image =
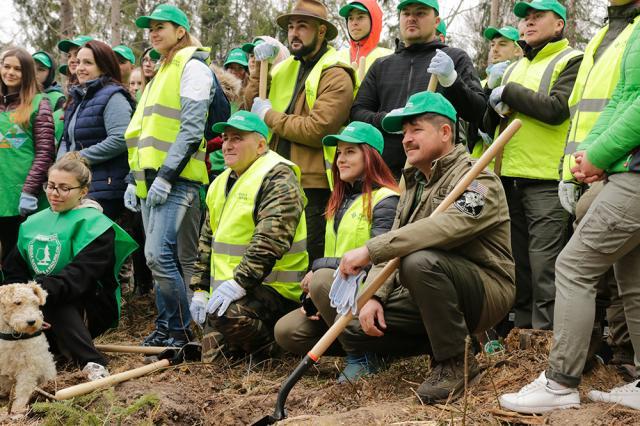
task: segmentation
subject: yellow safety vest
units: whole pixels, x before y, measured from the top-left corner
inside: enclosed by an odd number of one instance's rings
[[[365,58],[365,76],[369,69],[376,59],[387,56],[394,52],[390,49],[378,46],[371,51]],[[350,48],[348,47],[338,51],[338,57],[341,62],[350,64]],[[358,69],[354,68],[355,74],[358,79],[358,87],[361,82],[357,73]]]
[[[293,98],[300,62],[291,57],[278,64],[274,67],[271,73],[272,77],[269,93],[269,97],[274,111],[285,112],[288,108],[291,102],[295,102]],[[308,76],[305,82],[305,92],[306,102],[310,110],[313,109],[316,99],[322,73],[324,70],[336,66],[340,66],[346,69],[350,74],[354,83],[354,97],[357,92],[358,86],[358,80],[355,72],[348,62],[344,63],[340,60],[337,52],[333,47],[329,46],[327,51],[316,64]],[[323,145],[323,155],[325,164],[325,168],[330,187],[332,187],[331,167],[335,154],[336,148]],[[273,134],[269,133],[269,142]]]
[[[271,150],[254,162],[238,179],[227,194],[225,195],[228,179],[232,170],[228,168],[213,181],[206,196],[206,201],[210,214],[211,229],[213,234],[211,252],[211,283],[212,293],[222,282],[234,278],[234,270],[240,263],[251,241],[255,230],[254,213],[257,196],[265,177],[276,165],[283,163],[291,167],[300,182],[300,168]],[[263,284],[270,286],[284,297],[299,302],[301,291],[299,283],[307,272],[308,262],[308,254],[306,248],[306,233],[307,229],[305,215],[303,210],[291,247],[288,252],[276,262],[270,274],[264,278]]]
[[[334,227],[334,216],[326,222],[324,257],[341,257],[347,251],[363,246],[371,237],[371,222],[367,217],[365,210],[364,197],[361,195],[355,199],[344,214],[338,226],[337,234]],[[399,194],[385,186],[376,190],[372,191],[372,208],[374,208],[379,202],[388,197]]]
[[[181,120],[180,81],[185,66],[197,51],[208,51],[208,48],[186,47],[177,52],[170,64],[163,65],[150,83],[146,86],[125,134],[128,151],[128,161],[136,183],[136,195],[141,198],[147,198],[147,189],[145,179],[145,170],[152,170],[156,171],[162,166],[167,155],[179,132]],[[203,138],[197,151],[193,153],[179,176],[185,179],[205,184],[209,182],[205,163],[206,149],[206,142]]]
[[[570,170],[575,163],[573,155],[576,151],[578,146],[587,136],[611,98],[620,76],[620,68],[625,48],[632,33],[640,20],[637,18],[623,30],[594,63],[594,57],[608,30],[608,26],[603,27],[588,44],[569,100],[569,105],[571,112],[571,125],[564,152],[565,156],[562,163],[562,181],[568,181],[574,180]]]
[[[569,119],[558,125],[547,124],[521,113],[515,111],[509,117],[509,123],[518,117],[522,122],[522,127],[505,147],[503,155],[501,172],[502,176],[516,177],[545,180],[558,180],[558,163],[562,156],[565,140],[569,126]],[[563,71],[570,60],[580,55],[581,52],[570,47],[567,39],[549,43],[531,61],[525,57],[512,64],[505,73],[502,80],[502,84],[514,82],[541,94],[548,95],[559,75]],[[499,127],[494,134],[497,138],[499,131]]]

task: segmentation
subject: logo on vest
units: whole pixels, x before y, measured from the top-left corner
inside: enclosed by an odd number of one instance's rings
[[[46,275],[52,272],[57,265],[61,253],[62,247],[57,235],[56,233],[52,235],[38,235],[29,242],[28,247],[28,257],[32,268],[36,275]]]
[[[24,144],[27,139],[27,135],[19,125],[15,124],[9,128],[9,130],[5,133],[0,133],[0,148],[9,148],[18,149]]]

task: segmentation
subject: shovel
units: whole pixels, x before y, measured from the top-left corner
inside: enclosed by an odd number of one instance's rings
[[[283,420],[287,415],[284,405],[291,390],[305,372],[313,365],[317,363],[319,359],[346,327],[353,317],[351,310],[346,315],[340,316],[298,365],[291,375],[285,380],[278,393],[274,414],[265,416],[252,425],[259,426],[271,425],[278,421]],[[431,213],[430,217],[444,211],[463,194],[467,188],[520,128],[522,124],[519,119],[515,119],[495,141],[490,147],[462,178],[435,210]],[[357,302],[358,311],[376,292],[399,266],[401,258],[394,258],[388,262],[378,275],[374,279],[362,292],[359,296]]]
[[[150,355],[157,355],[169,349],[178,350],[181,348],[177,347],[171,347],[149,346],[125,345],[99,344],[94,345],[98,350],[102,352],[115,353],[128,353]]]
[[[187,361],[200,361],[201,357],[201,346],[199,343],[191,342],[180,348],[165,348],[165,350],[158,354],[159,361],[137,368],[116,374],[97,380],[80,384],[59,390],[55,393],[54,398],[57,400],[64,400],[79,396],[84,395],[98,389],[109,387],[128,380],[146,375],[161,369]]]

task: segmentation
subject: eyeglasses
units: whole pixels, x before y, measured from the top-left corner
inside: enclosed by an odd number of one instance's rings
[[[64,186],[57,186],[53,184],[49,183],[44,183],[43,186],[43,190],[46,192],[51,192],[55,191],[57,192],[59,196],[68,196],[71,190],[76,189],[82,188],[83,186],[70,187]]]

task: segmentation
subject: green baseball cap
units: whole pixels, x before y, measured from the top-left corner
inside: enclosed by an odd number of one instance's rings
[[[225,122],[218,122],[213,125],[212,130],[217,133],[223,133],[228,126],[243,131],[256,132],[262,135],[266,138],[268,137],[269,130],[266,124],[261,120],[257,114],[248,111],[240,110],[230,116],[230,118]]]
[[[406,7],[411,4],[421,4],[425,6],[433,8],[439,15],[439,5],[438,0],[404,0],[399,3],[396,10],[400,11]]]
[[[120,56],[126,60],[133,64],[135,64],[135,56],[133,52],[130,48],[125,45],[119,45],[114,47],[113,46],[113,51]]]
[[[357,1],[354,1],[340,8],[339,13],[339,15],[345,18],[348,18],[350,12],[355,9],[356,10],[362,11],[368,14],[369,14],[369,10],[361,3]]]
[[[63,64],[58,67],[58,72],[61,74],[66,76],[68,73],[68,66],[67,64]]]
[[[556,0],[534,0],[530,2],[526,2],[522,1],[515,4],[514,9],[514,13],[517,17],[521,18],[525,18],[530,8],[543,11],[552,11],[562,18],[562,20],[566,22],[566,8],[560,3]]]
[[[248,60],[247,53],[241,48],[234,48],[229,51],[229,53],[223,65],[225,69],[230,63],[236,63],[248,69]]]
[[[486,39],[491,40],[497,37],[501,36],[507,39],[514,41],[518,41],[520,37],[519,35],[519,31],[515,28],[511,26],[505,26],[501,28],[497,28],[489,26],[485,30],[483,34]]]
[[[159,4],[153,11],[151,15],[138,17],[135,22],[136,26],[140,28],[150,28],[151,20],[162,21],[168,21],[185,28],[188,33],[190,30],[190,25],[187,16],[182,10],[175,6],[168,4]]]
[[[42,51],[38,51],[32,55],[32,58],[40,63],[46,67],[50,69],[53,65],[51,60],[49,56],[45,53]]]
[[[353,121],[344,128],[340,134],[328,135],[322,139],[322,143],[327,146],[336,146],[339,141],[358,144],[366,144],[372,147],[382,154],[384,146],[384,139],[382,133],[376,128],[370,124],[358,121]]]
[[[58,49],[63,52],[68,53],[70,49],[76,47],[78,48],[83,46],[89,41],[93,40],[93,37],[88,36],[84,35],[79,35],[71,39],[65,39],[61,41],[57,44]]]
[[[447,30],[446,23],[441,18],[440,22],[436,28],[436,32],[441,34],[444,36],[448,35],[447,34]]]
[[[441,94],[427,91],[423,91],[412,95],[408,100],[406,105],[402,108],[395,109],[388,113],[382,121],[382,128],[389,133],[396,133],[402,131],[402,123],[405,118],[409,117],[418,116],[427,113],[434,113],[448,118],[454,122],[457,122],[457,114],[455,109],[451,103]]]
[[[241,49],[245,52],[249,54],[253,54],[254,48],[258,45],[264,43],[264,40],[258,37],[257,37],[250,43],[246,43],[242,45]]]

